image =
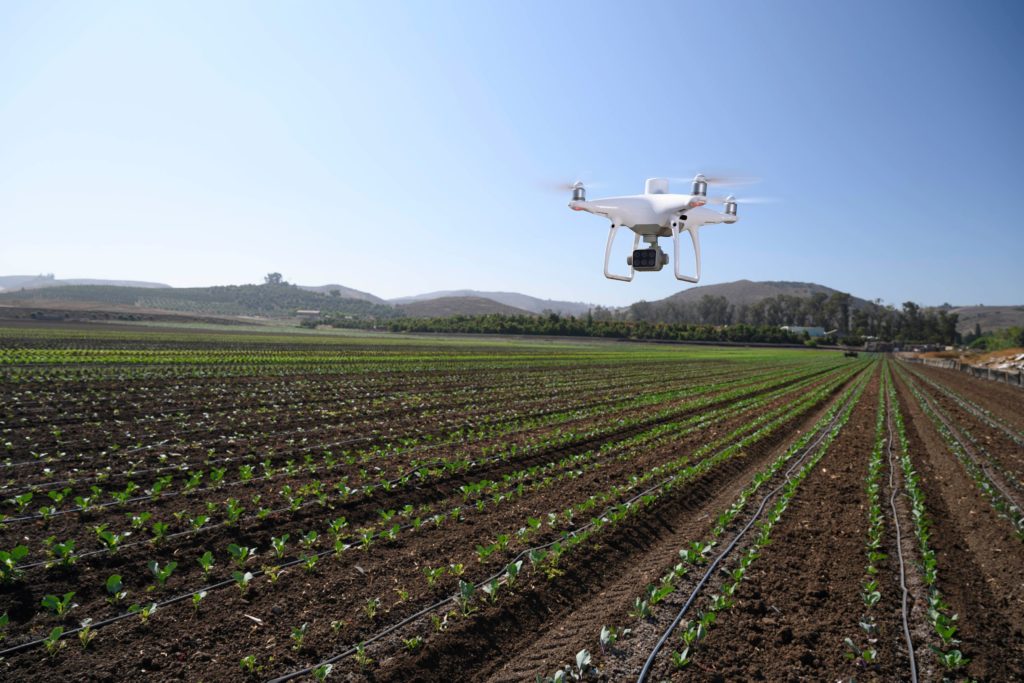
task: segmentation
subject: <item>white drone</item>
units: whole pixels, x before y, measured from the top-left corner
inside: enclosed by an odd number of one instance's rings
[[[693,179],[692,194],[673,194],[669,192],[669,179],[653,178],[646,180],[644,194],[609,198],[587,201],[583,183],[578,181],[569,187],[572,191],[572,199],[567,206],[575,211],[584,211],[610,218],[611,225],[606,248],[604,274],[607,278],[627,282],[632,281],[635,271],[659,271],[669,263],[669,258],[658,245],[658,238],[671,236],[673,240],[675,278],[692,283],[698,282],[701,274],[701,258],[698,230],[705,225],[737,222],[737,200],[733,195],[723,198],[707,198],[708,184],[742,184],[750,181],[745,179],[709,178],[699,174]],[[632,254],[626,261],[630,269],[628,275],[613,274],[609,269],[609,262],[614,241],[619,227],[628,227],[635,233]],[[695,254],[696,272],[693,276],[680,273],[679,238],[681,230],[689,233]],[[704,206],[710,202],[724,204],[724,213],[719,213]],[[648,244],[647,248],[638,249],[641,238]]]

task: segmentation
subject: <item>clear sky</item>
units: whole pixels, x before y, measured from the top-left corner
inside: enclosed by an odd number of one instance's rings
[[[1022,2],[427,2],[0,2],[0,273],[150,280],[181,286],[258,282],[272,270],[299,284],[338,283],[389,297],[453,288],[519,291],[537,296],[616,305],[666,296],[685,287],[668,272],[639,274],[631,285],[605,280],[601,272],[607,223],[566,209],[567,195],[542,191],[545,181],[597,180],[587,196],[640,192],[646,176],[688,176],[701,169],[732,169],[765,179],[746,193],[778,197],[781,203],[742,207],[739,223],[703,230],[703,284],[747,279],[812,281],[889,303],[1024,304],[1024,169],[1024,59]]]

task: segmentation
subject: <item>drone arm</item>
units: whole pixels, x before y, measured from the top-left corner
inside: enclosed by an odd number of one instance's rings
[[[609,269],[609,264],[613,243],[618,230],[621,226],[612,223],[609,233],[606,250],[604,265],[604,274],[606,278],[627,282],[631,282],[634,276],[634,270],[631,264],[628,276],[611,273]],[[633,249],[636,249],[640,239],[640,234],[634,236]]]
[[[700,226],[685,226],[684,230],[689,232],[694,249],[696,268],[696,274],[693,276],[683,275],[680,271],[679,225],[674,220],[671,224],[674,252],[674,272],[676,279],[692,283],[698,283],[701,273],[701,260],[699,236],[698,231]]]

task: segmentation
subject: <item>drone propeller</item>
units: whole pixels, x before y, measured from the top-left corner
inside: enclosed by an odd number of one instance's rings
[[[727,197],[710,197],[707,201],[713,204],[724,204],[728,203],[747,204],[760,204],[779,203],[778,199],[770,197],[749,197],[737,198],[731,195]]]
[[[733,186],[754,184],[760,182],[760,178],[751,176],[744,176],[728,173],[698,173],[691,177],[678,177],[670,178],[671,182],[689,183],[695,181],[698,177],[702,177],[704,182],[711,186]]]
[[[572,183],[566,182],[548,182],[542,183],[542,187],[551,192],[564,193],[573,191],[578,186],[585,185],[582,181],[578,180]]]

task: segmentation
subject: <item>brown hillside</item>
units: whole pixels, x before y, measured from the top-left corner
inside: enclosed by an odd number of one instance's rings
[[[444,297],[435,299],[413,302],[396,306],[409,317],[446,317],[458,315],[479,315],[492,314],[515,315],[535,315],[528,311],[510,306],[482,297]]]
[[[666,298],[662,301],[697,303],[706,295],[725,297],[732,304],[737,306],[753,304],[763,299],[783,294],[791,296],[807,297],[816,292],[820,292],[830,295],[839,291],[825,286],[813,283],[778,281],[761,281],[739,280],[732,282],[700,286],[685,290]],[[855,308],[868,302],[864,300],[853,296],[852,303]]]

